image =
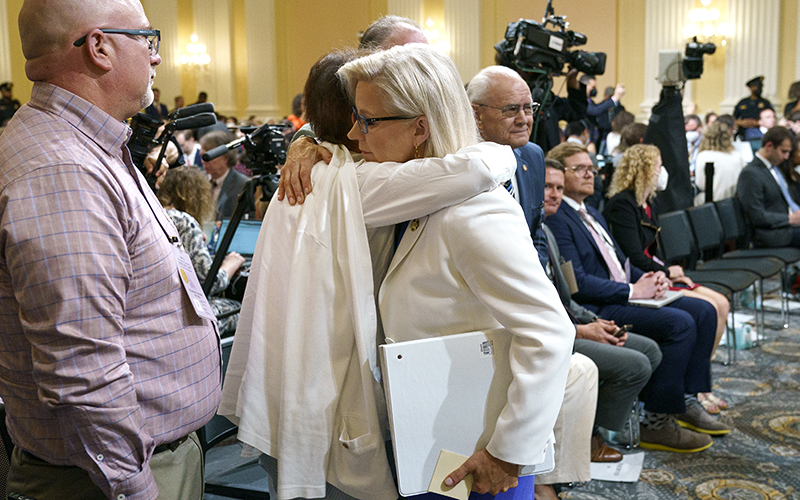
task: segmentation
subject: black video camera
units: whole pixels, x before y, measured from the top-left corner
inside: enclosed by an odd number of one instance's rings
[[[533,71],[542,68],[557,76],[562,74],[565,63],[584,73],[594,75],[604,74],[606,62],[606,54],[601,52],[589,52],[581,50],[569,51],[573,47],[583,45],[588,41],[584,34],[569,30],[564,16],[550,16],[544,20],[544,25],[532,20],[521,19],[508,25],[504,39],[494,46],[504,62],[526,71]],[[559,31],[545,29],[549,22],[559,27]]]
[[[278,165],[283,165],[286,160],[286,140],[282,132],[283,128],[281,125],[264,125],[259,128],[253,127],[241,127],[240,131],[248,138],[243,143],[246,154],[244,161],[245,165],[252,170],[253,175],[263,175],[276,174]]]
[[[703,57],[706,53],[710,55],[715,53],[716,47],[714,43],[702,43],[698,42],[697,37],[694,37],[692,42],[687,43],[685,50],[685,56],[683,62],[683,77],[687,80],[700,78],[703,72]]]

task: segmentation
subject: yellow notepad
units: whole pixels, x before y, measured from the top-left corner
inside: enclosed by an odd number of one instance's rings
[[[445,450],[441,450],[431,481],[428,491],[460,500],[467,500],[470,494],[472,486],[473,478],[471,474],[467,475],[464,479],[453,487],[449,487],[444,484],[446,477],[464,463],[468,457]]]

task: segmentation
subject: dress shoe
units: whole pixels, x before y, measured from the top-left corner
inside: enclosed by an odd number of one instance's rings
[[[730,433],[731,429],[721,422],[711,417],[705,410],[698,400],[692,398],[686,405],[686,413],[676,415],[679,426],[698,432],[715,436],[724,435]]]
[[[606,445],[601,434],[596,432],[591,439],[591,462],[618,462],[623,459],[623,455],[617,450]]]
[[[682,453],[695,453],[706,449],[713,445],[713,439],[708,435],[699,433],[680,426],[674,417],[668,416],[662,426],[656,429],[649,429],[641,423],[640,428],[641,441],[639,445],[643,448]]]

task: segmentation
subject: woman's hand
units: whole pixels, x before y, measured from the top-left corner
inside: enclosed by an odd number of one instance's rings
[[[463,464],[445,479],[445,485],[451,487],[457,484],[469,474],[473,474],[473,482],[472,491],[481,494],[489,492],[492,496],[518,486],[518,476],[519,466],[493,457],[485,448],[476,452]]]
[[[222,269],[226,271],[231,278],[239,268],[245,263],[246,259],[237,252],[231,252],[226,255],[220,267]]]
[[[670,279],[672,279],[681,278],[685,276],[683,268],[679,265],[673,265],[668,267],[668,275]]]
[[[330,162],[333,156],[326,148],[316,145],[309,137],[302,137],[295,141],[288,150],[286,162],[281,169],[277,197],[280,202],[287,196],[290,205],[297,203],[302,204],[312,189],[310,176],[313,165],[320,161]]]
[[[680,283],[685,285],[689,287],[694,287],[694,283],[689,277],[685,276],[683,276],[683,277],[675,279],[672,280],[673,283]]]

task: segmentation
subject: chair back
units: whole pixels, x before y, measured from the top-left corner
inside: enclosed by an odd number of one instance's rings
[[[197,431],[202,450],[204,454],[210,449],[225,439],[234,435],[238,432],[238,427],[225,417],[220,415],[215,415],[205,426]],[[222,365],[223,383],[232,348],[234,337],[229,337],[221,339],[222,359]]]
[[[686,211],[680,210],[678,211],[666,213],[659,216],[659,225],[661,229],[658,234],[660,247],[664,260],[667,265],[683,262],[691,259],[694,250],[692,233]]]
[[[697,243],[697,247],[703,254],[711,253],[713,257],[718,257],[721,253],[722,246],[724,239],[722,226],[713,203],[707,203],[698,207],[694,207],[687,210],[693,234]]]

